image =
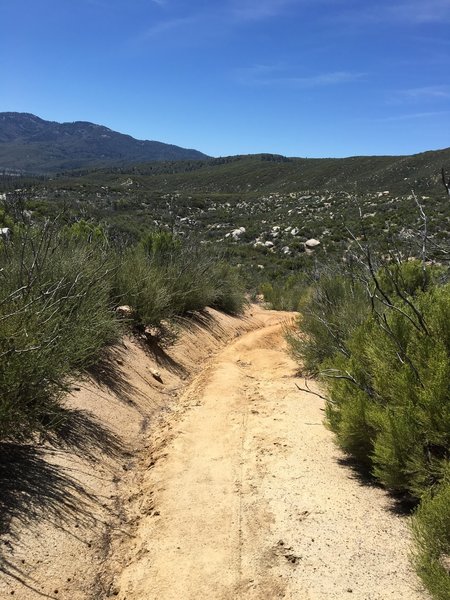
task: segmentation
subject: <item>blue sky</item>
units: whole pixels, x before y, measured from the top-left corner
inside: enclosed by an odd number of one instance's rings
[[[0,21],[3,25],[0,40],[0,111],[32,112],[43,118],[58,121],[88,120],[143,139],[153,139],[199,149],[214,156],[243,153],[271,152],[294,156],[345,156],[361,154],[406,154],[450,146],[450,0],[221,0],[0,0]]]

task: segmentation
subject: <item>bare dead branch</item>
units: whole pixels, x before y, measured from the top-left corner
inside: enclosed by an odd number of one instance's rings
[[[303,388],[296,383],[295,384],[295,385],[299,390],[300,391],[308,393],[316,396],[325,401],[330,402],[330,399],[310,389],[308,385],[307,379],[305,377],[305,387]]]

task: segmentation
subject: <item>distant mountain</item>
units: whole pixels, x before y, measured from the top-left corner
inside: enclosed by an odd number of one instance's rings
[[[42,174],[49,174],[74,169],[125,165],[141,162],[190,160],[207,159],[207,155],[197,151],[155,141],[143,141],[114,131],[106,127],[88,122],[59,123],[44,120],[32,114],[12,112],[2,112],[0,116],[0,172],[8,172]]]

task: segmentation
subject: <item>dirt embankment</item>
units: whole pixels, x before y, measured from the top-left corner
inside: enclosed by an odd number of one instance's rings
[[[297,391],[296,366],[286,355],[282,329],[289,315],[252,308],[253,315],[242,321],[214,313],[200,323],[193,322],[170,352],[140,347],[130,339],[98,376],[73,394],[71,405],[82,417],[63,448],[35,455],[36,489],[43,488],[40,501],[32,501],[28,495],[10,517],[10,529],[1,550],[6,570],[0,585],[0,596],[32,600],[42,597],[87,600],[115,597],[121,600],[218,600],[282,598],[300,600],[355,598],[359,600],[423,600],[427,598],[408,562],[410,543],[407,518],[395,513],[395,502],[381,489],[360,480],[333,443],[332,434],[323,427],[323,404],[317,397]]]

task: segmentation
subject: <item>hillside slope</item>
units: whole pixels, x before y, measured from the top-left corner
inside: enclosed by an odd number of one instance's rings
[[[360,156],[344,158],[287,158],[279,155],[263,154],[244,156],[235,156],[212,159],[208,161],[138,165],[132,168],[133,175],[152,176],[151,186],[162,189],[198,192],[217,192],[226,193],[292,191],[311,189],[316,190],[344,190],[351,193],[387,189],[400,193],[409,193],[412,187],[417,190],[430,192],[441,186],[441,170],[443,166],[450,170],[450,148],[406,156]],[[128,169],[122,169],[123,175]]]

